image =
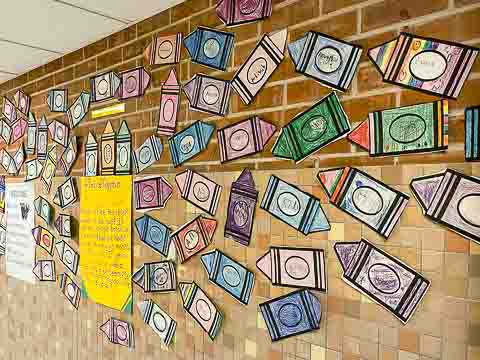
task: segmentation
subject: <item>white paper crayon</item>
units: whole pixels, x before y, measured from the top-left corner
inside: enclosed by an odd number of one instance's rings
[[[59,214],[55,220],[54,222],[54,226],[57,231],[59,234],[61,236],[68,239],[72,238],[72,221],[73,217],[71,215],[67,214]]]
[[[132,152],[131,135],[127,122],[123,120],[116,136],[116,154],[117,160],[115,164],[115,175],[129,175],[131,172],[131,156]]]
[[[75,128],[85,117],[88,113],[90,105],[90,93],[86,92],[87,91],[82,91],[81,93],[70,107],[67,112],[68,119],[69,123],[71,129]]]
[[[75,184],[73,177],[69,177],[63,184],[58,187],[53,199],[54,204],[58,205],[63,209],[75,203],[78,199],[77,192]]]
[[[132,157],[133,166],[137,174],[148,168],[160,159],[163,149],[163,147],[160,138],[152,135],[137,149],[133,152]]]
[[[47,156],[48,142],[48,130],[47,121],[45,115],[43,115],[39,123],[37,133],[37,139],[36,143],[37,149],[37,158],[42,161],[46,160]]]
[[[201,74],[195,74],[194,77],[183,86],[183,90],[189,102],[190,109],[196,111],[204,112],[224,117],[227,112],[230,99],[231,88],[231,84],[229,81],[216,78]]]
[[[55,260],[38,260],[35,265],[32,271],[35,276],[36,276],[38,280],[42,281],[46,281],[55,282],[56,280]]]
[[[80,256],[67,242],[63,241],[58,241],[55,245],[56,250],[62,263],[75,275],[77,274],[78,270]]]
[[[32,235],[37,245],[44,249],[45,250],[51,255],[53,255],[53,249],[55,241],[55,237],[49,230],[42,227],[42,226],[38,226],[33,229],[32,230]]]
[[[174,64],[179,62],[180,60],[183,35],[182,33],[177,33],[175,34],[167,35],[163,35],[159,37],[154,37],[152,42],[148,46],[145,50],[143,54],[147,61],[151,65],[159,65]]]
[[[64,273],[60,275],[60,287],[64,295],[69,301],[75,309],[78,309],[79,304],[81,295],[81,291],[78,285],[72,280],[68,274]]]
[[[10,123],[12,123],[16,121],[18,116],[17,111],[15,104],[6,97],[4,97],[2,112],[5,117],[8,121]]]
[[[122,320],[116,319],[112,317],[100,326],[100,330],[106,335],[108,339],[112,344],[116,344],[124,346],[130,348],[134,348],[134,337],[133,328],[131,324],[127,322]]]
[[[69,128],[64,124],[56,120],[53,120],[48,126],[49,133],[52,140],[64,147],[66,147],[68,143],[69,133]]]
[[[57,157],[56,146],[55,144],[49,147],[47,159],[45,163],[41,178],[42,183],[45,191],[49,194],[50,190],[53,178],[55,175],[55,171],[57,164]]]
[[[51,220],[53,213],[53,209],[49,202],[43,197],[42,196],[38,196],[34,201],[35,211],[38,216],[44,220],[47,225],[51,224]]]
[[[117,96],[121,83],[121,79],[119,75],[113,71],[111,71],[101,74],[95,76],[90,79],[90,91],[91,95],[90,102],[98,102],[108,100],[113,98]]]
[[[28,126],[28,123],[24,116],[25,115],[20,115],[15,122],[11,124],[12,133],[10,142],[13,144],[22,139],[25,134],[26,130]]]
[[[25,161],[26,174],[25,181],[29,181],[32,180],[39,178],[43,170],[43,166],[41,162],[37,159],[33,159],[26,162]]]
[[[67,146],[63,152],[59,162],[61,168],[64,174],[64,176],[68,176],[70,173],[76,160],[77,156],[78,147],[77,146],[77,140],[76,136],[71,136],[69,142]]]
[[[14,97],[17,107],[17,109],[25,115],[27,115],[30,109],[30,105],[31,101],[31,97],[21,90],[19,90],[15,93]]]
[[[66,112],[68,109],[68,90],[66,89],[52,89],[48,91],[47,98],[47,104],[49,108],[50,112]]]
[[[149,300],[142,301],[137,304],[140,312],[145,323],[149,325],[161,339],[163,343],[167,346],[170,344],[176,331],[177,323],[153,301],[149,299]]]
[[[146,263],[141,266],[132,276],[132,281],[146,292],[158,293],[175,291],[177,287],[177,281],[176,277],[175,266],[173,262],[167,260],[158,262]]]
[[[7,145],[11,143],[12,130],[11,126],[8,124],[6,119],[5,118],[1,118],[0,121],[0,135],[2,139]]]

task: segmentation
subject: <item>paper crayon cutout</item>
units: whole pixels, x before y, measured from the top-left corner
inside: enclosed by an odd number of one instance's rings
[[[72,225],[72,216],[68,214],[59,214],[55,220],[54,222],[54,226],[60,236],[61,236],[68,239],[72,238],[71,223]]]
[[[25,162],[26,174],[25,182],[26,181],[28,181],[33,180],[39,178],[43,170],[43,166],[41,162],[37,159],[35,159]]]
[[[27,125],[28,123],[27,132],[27,138],[26,153],[29,155],[34,155],[35,153],[36,148],[37,132],[37,125],[36,121],[35,116],[32,112],[28,112],[28,118]]]
[[[68,90],[66,89],[52,89],[48,91],[47,98],[47,104],[49,108],[50,112],[67,112],[68,108]]]
[[[130,348],[134,348],[134,337],[133,326],[129,323],[125,321],[118,319],[112,317],[100,326],[100,330],[106,335],[108,340],[113,344],[117,345],[121,345]]]
[[[115,137],[116,135],[114,130],[110,121],[108,121],[106,125],[103,133],[101,137],[101,175],[114,175],[115,171],[116,154],[115,151]]]
[[[173,190],[170,184],[166,180],[166,179],[160,176],[159,176],[137,179],[134,180],[134,199],[135,209],[138,211],[143,211],[164,208],[167,202],[171,197]]]
[[[363,172],[355,168],[347,167],[327,170],[320,171],[317,176],[325,191],[329,197],[332,204],[366,225],[383,237],[388,238],[392,232],[407,204],[410,196],[394,189]]]
[[[48,137],[48,130],[47,121],[45,115],[43,115],[39,123],[37,133],[37,140],[36,144],[37,148],[37,158],[42,161],[46,160],[47,159]]]
[[[234,35],[235,34],[201,26],[199,26],[192,33],[185,37],[184,41],[184,45],[188,52],[193,62],[213,68],[218,70],[225,71],[231,56],[234,42]]]
[[[12,132],[11,133],[11,144],[14,144],[24,136],[27,128],[28,127],[28,123],[22,115],[13,123],[11,125]]]
[[[407,323],[418,306],[430,285],[429,281],[416,271],[394,257],[364,239],[358,242],[348,242],[336,243],[334,248],[344,272],[342,278],[347,283],[367,296],[393,314],[403,323]]]
[[[55,260],[38,260],[35,265],[32,271],[39,281],[46,281],[55,282],[56,280]]]
[[[350,123],[335,92],[332,92],[310,108],[299,114],[286,125],[282,129],[273,147],[272,152],[275,157],[293,160],[298,163],[328,145],[344,137],[350,130]]]
[[[7,145],[10,144],[11,140],[12,130],[11,126],[8,124],[6,119],[5,118],[1,118],[0,121],[0,135],[2,139]]]
[[[180,61],[183,34],[181,33],[171,35],[156,37],[153,40],[145,50],[144,52],[144,56],[149,64],[150,65],[158,65],[175,64]]]
[[[465,159],[468,161],[480,161],[480,105],[478,106],[470,107],[465,109]]]
[[[171,239],[175,245],[176,251],[181,263],[183,263],[193,256],[207,247],[211,242],[218,222],[214,219],[206,218],[202,216],[199,216],[188,223],[179,228],[178,230],[171,234]]]
[[[18,149],[16,151],[13,157],[17,172],[18,175],[18,171],[19,173],[25,161],[26,157],[25,151],[24,148],[24,143],[22,143]]]
[[[120,73],[121,82],[119,92],[119,100],[124,100],[135,97],[143,96],[150,82],[150,75],[143,66],[135,69],[125,71]]]
[[[93,133],[89,131],[89,133],[85,147],[85,163],[84,176],[97,176],[98,162],[98,144]]]
[[[8,175],[15,175],[17,174],[19,170],[16,165],[14,159],[8,152],[5,148],[0,150],[0,157],[2,166]]]
[[[320,200],[301,190],[299,188],[280,179],[274,175],[271,175],[264,196],[260,205],[260,208],[268,212],[273,216],[291,226],[306,235],[316,232],[326,231],[330,230],[330,224],[320,204]]]
[[[76,275],[78,271],[79,261],[79,255],[67,242],[63,241],[56,242],[55,247],[62,263],[75,275]]]
[[[116,136],[116,154],[117,160],[115,164],[115,175],[129,175],[131,172],[131,155],[132,151],[131,140],[131,134],[127,123],[124,119],[120,126],[120,128]]]
[[[225,238],[230,238],[238,242],[243,245],[248,246],[251,240],[253,225],[255,209],[258,197],[258,192],[255,188],[255,184],[251,173],[249,169],[244,169],[238,179],[232,183],[228,206],[227,209],[227,217],[225,225],[224,234]]]
[[[213,216],[215,215],[218,205],[222,189],[222,187],[209,179],[189,169],[179,173],[175,176],[175,180],[179,189],[182,198],[188,201],[202,210]]]
[[[309,31],[302,37],[288,45],[289,54],[296,67],[296,71],[314,79],[326,86],[344,92],[349,88],[361,58],[362,50],[361,46],[355,45],[327,35],[313,31]]]
[[[119,75],[113,71],[111,71],[101,74],[95,76],[90,79],[90,91],[91,95],[90,102],[98,102],[108,100],[116,97],[119,91],[121,83],[121,79]]]
[[[232,86],[240,96],[245,105],[249,105],[260,91],[273,73],[278,67],[283,60],[287,37],[287,28],[271,34],[265,34],[247,59],[234,76],[232,80]]]
[[[368,55],[383,77],[384,82],[393,84],[439,96],[455,99],[459,94],[469,74],[478,54],[478,49],[458,43],[419,36],[402,32],[398,37],[369,50]]]
[[[271,282],[275,286],[279,286],[301,288],[307,288],[324,292],[327,290],[326,266],[323,249],[298,248],[292,247],[280,247],[272,246],[267,253],[257,260],[256,266]]]
[[[68,142],[69,134],[69,128],[64,124],[56,120],[53,120],[48,126],[49,133],[52,140],[64,147],[66,147]]]
[[[228,108],[230,98],[231,86],[230,82],[201,74],[195,74],[191,80],[190,80],[184,85],[183,90],[187,97],[189,104],[191,110],[204,112],[220,116],[225,116]]]
[[[260,310],[265,322],[272,341],[273,342],[293,336],[299,335],[308,332],[319,329],[322,314],[320,301],[308,290],[304,289],[295,291],[286,295],[270,300],[259,305]]]
[[[161,90],[160,104],[159,117],[157,129],[157,135],[159,136],[163,135],[170,136],[175,133],[178,116],[180,109],[180,87],[181,87],[176,74],[175,69],[172,69],[169,74],[167,79],[163,84]]]
[[[25,93],[21,90],[19,90],[14,94],[14,99],[17,105],[17,109],[21,112],[26,115],[29,113],[31,100],[30,96]]]
[[[415,178],[411,181],[410,186],[412,192],[422,209],[425,216],[435,222],[445,226],[455,232],[480,244],[480,182],[479,178],[465,175],[450,169],[448,169],[443,172]]]
[[[132,281],[137,285],[142,288],[144,292],[170,292],[175,291],[177,287],[177,283],[174,263],[170,261],[159,261],[161,262],[146,263],[132,275]]]
[[[78,150],[76,136],[71,136],[67,146],[63,152],[59,162],[61,168],[65,177],[67,177],[70,173],[76,160],[77,156],[77,152]]]
[[[152,300],[148,299],[137,304],[140,312],[145,323],[149,325],[161,339],[164,345],[168,346],[171,342],[175,333],[177,325],[176,321],[174,320],[165,312],[154,302]]]
[[[47,159],[44,165],[44,168],[41,176],[41,180],[45,191],[49,194],[50,190],[53,178],[55,175],[55,170],[57,165],[57,161],[56,144],[49,147]]]
[[[15,104],[6,97],[3,98],[4,101],[3,104],[2,112],[5,117],[8,121],[10,123],[12,123],[16,121],[18,116],[17,111]]]
[[[133,152],[132,157],[133,167],[136,174],[141,172],[149,167],[159,160],[163,151],[163,146],[160,139],[154,135],[152,135],[146,139],[144,143],[137,149]]]
[[[145,244],[162,255],[167,257],[170,246],[171,240],[171,231],[168,227],[146,213],[145,215],[135,220],[135,226],[139,235],[140,240]]]
[[[207,333],[211,340],[213,340],[219,332],[223,321],[223,316],[218,309],[202,289],[194,282],[181,282],[179,285],[184,308],[202,328]]]
[[[78,199],[77,193],[75,185],[74,178],[70,176],[63,184],[58,187],[53,199],[54,204],[58,205],[63,209],[75,203]]]
[[[0,221],[0,256],[3,255],[5,255],[6,249],[6,235],[7,237],[6,228],[6,217],[7,216],[3,215],[3,220]]]
[[[274,125],[257,116],[252,117],[241,121],[218,130],[217,135],[220,152],[220,160],[222,163],[247,156],[255,154],[262,151],[267,143],[274,134],[276,129]]]
[[[220,0],[217,4],[216,11],[217,15],[226,26],[235,26],[267,18],[272,15],[272,0]]]
[[[70,128],[72,129],[76,127],[85,117],[89,111],[90,103],[90,92],[82,91],[81,93],[70,107],[67,112],[68,119]]]
[[[55,237],[50,231],[46,229],[41,226],[38,226],[33,229],[32,230],[32,234],[36,244],[45,250],[52,256],[53,256],[53,248],[55,241]]]
[[[206,149],[216,126],[200,121],[198,121],[177,133],[168,139],[169,147],[173,165],[176,167],[191,159]]]
[[[370,156],[386,156],[425,152],[442,151],[448,149],[448,101],[442,100],[433,102],[378,111],[369,114],[368,119],[359,125],[347,136],[350,141],[369,151]]]
[[[53,209],[49,202],[43,197],[39,196],[35,199],[34,203],[35,211],[38,216],[44,220],[47,225],[51,224],[51,219],[53,215]]]
[[[248,305],[254,285],[254,273],[219,250],[215,250],[206,253],[201,256],[201,261],[208,275],[209,280],[216,285],[220,287],[244,305]]]
[[[81,291],[77,284],[70,277],[67,273],[62,273],[64,274],[60,274],[60,287],[65,297],[67,298],[74,308],[78,310],[79,303],[80,301]]]

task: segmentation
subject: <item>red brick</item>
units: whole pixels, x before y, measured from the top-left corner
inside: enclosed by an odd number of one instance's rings
[[[298,1],[274,11],[271,17],[268,18],[260,23],[262,27],[262,33],[271,32],[275,30],[279,30],[289,26],[294,25],[319,16],[319,9],[318,0],[312,0],[308,1]]]
[[[387,94],[383,95],[372,96],[363,98],[357,98],[341,102],[344,110],[349,118],[351,122],[359,122],[364,120],[368,117],[368,113],[379,110],[391,108],[395,106],[395,94]]]
[[[357,75],[358,89],[359,93],[375,90],[388,87],[392,87],[393,85],[383,82],[383,77],[378,70],[372,63],[367,66],[363,66],[357,70]]]
[[[307,32],[311,30],[331,35],[342,39],[346,37],[350,36],[356,33],[357,29],[357,15],[355,11],[353,11],[348,13],[332,17],[325,20],[321,20],[309,25],[304,26],[296,28],[289,32],[290,40],[291,41],[295,40],[303,36]]]
[[[303,102],[317,102],[323,97],[331,92],[331,89],[321,85],[317,81],[310,79],[305,79],[305,80],[293,83],[289,83],[287,86],[287,104],[293,104]]]
[[[171,19],[172,23],[179,21],[199,11],[207,9],[210,5],[208,0],[188,0],[184,2],[171,8]]]

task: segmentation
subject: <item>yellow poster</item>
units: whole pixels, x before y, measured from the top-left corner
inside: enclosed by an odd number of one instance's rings
[[[132,287],[131,282],[132,260],[131,217],[132,176],[99,176],[97,177],[81,177],[80,184],[80,268],[82,279],[82,292],[84,296],[111,308],[132,313]]]

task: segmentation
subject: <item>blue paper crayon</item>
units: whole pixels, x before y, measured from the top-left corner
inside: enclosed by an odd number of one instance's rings
[[[475,106],[471,107],[465,109],[465,159],[468,161],[480,161],[480,105]]]
[[[168,252],[170,245],[171,240],[170,237],[171,230],[168,227],[149,215],[145,215],[135,220],[135,225],[139,235],[141,241],[150,247],[164,256],[168,256]]]

